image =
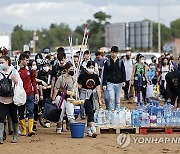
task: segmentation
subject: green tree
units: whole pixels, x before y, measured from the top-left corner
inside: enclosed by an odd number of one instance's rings
[[[162,47],[164,43],[171,40],[172,38],[171,33],[171,29],[166,26],[163,24],[161,24],[161,41]],[[158,49],[158,23],[153,23],[153,45],[154,49]]]
[[[172,37],[175,38],[180,38],[180,18],[176,20],[171,22],[170,26],[171,26],[172,33]]]
[[[18,25],[14,27],[12,34],[12,50],[21,50],[23,49],[23,45],[25,44],[29,44],[31,39],[32,39],[33,35],[33,32],[28,30],[24,30],[21,24],[20,26]]]

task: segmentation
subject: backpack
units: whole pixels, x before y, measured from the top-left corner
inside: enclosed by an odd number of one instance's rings
[[[12,74],[12,70],[7,77],[2,73],[0,72],[3,76],[4,78],[0,80],[0,96],[5,97],[13,97],[14,95],[14,88],[12,86],[12,81],[13,80],[9,79],[9,76]]]
[[[108,69],[110,66],[110,58],[108,58],[107,63]],[[119,58],[119,67],[121,70],[121,62],[122,62]]]

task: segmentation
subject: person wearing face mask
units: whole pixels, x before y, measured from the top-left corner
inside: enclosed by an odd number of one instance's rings
[[[88,133],[87,135],[94,138],[97,136],[96,131],[95,125],[94,122],[94,113],[97,108],[101,106],[101,94],[100,81],[98,75],[94,73],[95,69],[95,63],[92,61],[88,61],[86,66],[86,70],[82,75],[81,73],[78,79],[78,87],[80,90],[80,98],[81,100],[85,100],[84,104],[82,104],[85,109],[85,111],[87,118],[87,129]],[[97,97],[98,98],[99,106],[97,103]]]
[[[42,68],[38,73],[36,80],[39,88],[40,99],[39,102],[36,103],[34,107],[34,120],[35,120],[33,129],[36,130],[38,118],[38,106],[43,107],[44,107],[45,103],[43,102],[48,101],[50,101],[51,84],[51,70],[50,70],[48,61],[44,61],[44,62],[41,66]],[[50,122],[46,120],[45,122],[45,126],[43,127],[48,128],[50,127]]]
[[[52,98],[52,102],[54,105],[55,101],[58,102],[59,97],[57,96],[59,92],[62,92],[64,88],[64,85],[67,84],[67,90],[72,92],[73,90],[74,92],[74,86],[75,82],[74,75],[74,70],[73,65],[69,62],[67,62],[64,67],[64,70],[65,74],[62,74],[57,80],[55,84],[54,92]],[[62,111],[61,113],[59,122],[57,124],[56,132],[57,134],[61,134],[62,128],[62,123],[64,115],[65,111],[66,112],[68,120],[68,124],[67,128],[68,128],[70,123],[73,123],[75,119],[74,114],[74,105],[68,101],[67,102],[67,98],[71,98],[70,97],[69,95],[66,95],[61,107]]]
[[[131,53],[132,52],[128,51],[126,53],[126,59],[124,61],[125,70],[126,74],[126,86],[122,89],[124,89],[125,97],[126,100],[130,99],[129,98],[128,90],[129,90],[131,75],[132,75],[133,67],[134,63],[132,58],[131,57]],[[132,86],[131,87],[132,89]]]
[[[150,63],[149,68],[147,72],[148,82],[149,80],[150,84],[147,84],[146,93],[147,102],[149,102],[149,99],[153,97],[153,90],[155,85],[153,83],[153,79],[155,78],[156,74],[156,70],[154,65],[152,63],[151,65]]]
[[[158,57],[154,56],[152,57],[151,58],[152,64],[151,62],[150,66],[155,68],[155,72],[156,72],[155,76],[152,80],[152,83],[155,85],[157,85],[158,73],[157,69],[158,67],[157,61],[158,63],[157,58]]]
[[[135,94],[137,98],[135,101],[136,102],[138,101],[139,102],[143,100],[145,103],[146,101],[146,89],[147,83],[150,84],[150,83],[147,76],[147,68],[145,64],[144,63],[144,56],[140,54],[139,53],[136,57],[136,59],[137,63],[134,65],[133,72],[131,78],[131,82],[134,86],[135,90]],[[142,92],[142,97],[141,95]]]
[[[119,110],[120,106],[120,100],[122,87],[126,86],[125,85],[126,78],[126,74],[125,69],[124,62],[118,58],[118,52],[119,50],[117,46],[113,46],[111,49],[111,57],[105,62],[103,76],[103,81],[102,83],[104,92],[107,88],[107,90],[109,94],[109,101],[108,110]]]
[[[165,100],[167,99],[166,90],[166,82],[165,77],[168,72],[170,72],[170,66],[168,62],[168,60],[165,56],[165,58],[162,58],[162,62],[160,71],[161,73],[159,77],[160,83],[160,92],[162,96]]]
[[[50,95],[52,98],[55,83],[60,75],[63,73],[64,68],[66,60],[66,55],[63,51],[62,49],[63,49],[62,47],[60,51],[59,51],[57,55],[57,59],[54,63],[53,68],[52,66],[52,71],[51,76],[52,76],[51,91],[51,95]]]
[[[13,96],[8,94],[8,96],[6,96],[7,94],[6,95],[2,93],[2,90],[0,93],[0,144],[3,144],[3,140],[4,126],[4,120],[7,115],[8,111],[10,113],[13,125],[13,140],[10,142],[15,143],[18,141],[18,127],[19,129],[18,120],[17,111],[18,107],[13,103]],[[11,82],[11,86],[14,87],[16,83],[17,84],[23,84],[18,72],[12,65],[11,67],[11,61],[9,57],[7,56],[3,56],[1,57],[0,58],[0,80],[3,80],[4,78],[4,76],[10,80]]]

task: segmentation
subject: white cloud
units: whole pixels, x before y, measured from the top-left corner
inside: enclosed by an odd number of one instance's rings
[[[69,0],[68,1],[62,0],[49,1],[47,0],[42,2],[36,0],[32,0],[32,2],[27,0],[25,3],[15,3],[15,0],[13,2],[9,0],[9,5],[1,6],[1,10],[0,17],[1,22],[7,23],[13,25],[22,24],[26,28],[39,28],[43,27],[47,28],[51,23],[64,23],[68,24],[71,28],[75,29],[76,26],[85,23],[89,19],[93,19],[93,14],[98,11],[104,11],[112,16],[110,22],[115,23],[121,22],[138,21],[145,19],[150,19],[157,22],[157,0],[133,0],[123,1],[125,0],[114,1],[106,0],[108,1],[98,0],[73,0],[75,1]],[[180,4],[179,0],[160,0],[161,4],[161,17],[163,22],[168,25],[171,21],[180,17],[178,13],[180,10]],[[21,2],[24,0],[19,0]]]

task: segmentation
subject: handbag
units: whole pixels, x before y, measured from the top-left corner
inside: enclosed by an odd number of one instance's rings
[[[13,101],[15,105],[20,106],[25,104],[26,102],[26,100],[27,96],[22,84],[20,84],[19,81],[17,85],[15,85],[14,92]]]
[[[62,109],[61,108],[63,102],[66,95],[67,89],[67,84],[65,83],[63,91],[61,94],[59,102],[57,105],[50,103],[45,103],[44,110],[43,114],[42,115],[43,118],[52,122],[58,123],[57,122],[59,121]]]

